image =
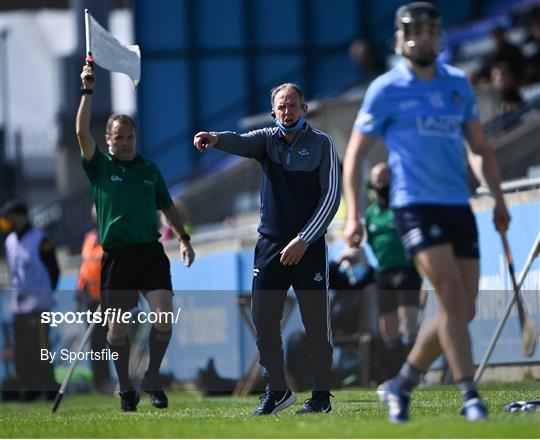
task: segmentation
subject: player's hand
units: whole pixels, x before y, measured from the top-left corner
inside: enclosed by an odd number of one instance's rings
[[[356,265],[357,263],[361,261],[363,252],[357,247],[346,247],[342,252],[334,261],[339,265],[345,262],[352,266]]]
[[[204,132],[198,132],[194,137],[193,143],[199,152],[202,152],[210,148],[214,147],[217,143],[219,139],[218,135],[212,133]]]
[[[306,251],[309,245],[297,237],[292,240],[289,243],[280,253],[281,255],[280,261],[283,265],[288,266],[294,265],[298,264]]]
[[[189,241],[180,241],[180,250],[181,260],[186,267],[190,267],[193,262],[195,258],[195,253]]]
[[[357,220],[348,220],[346,226],[344,235],[346,242],[350,247],[355,248],[359,248],[362,241],[363,236],[364,232],[363,229],[363,225]]]
[[[83,67],[81,75],[80,75],[82,83],[83,88],[88,89],[93,89],[95,85],[95,74],[93,68],[90,64],[85,64]]]
[[[510,221],[512,220],[505,203],[503,198],[502,200],[496,202],[493,213],[493,220],[495,227],[497,231],[505,231],[508,229]]]

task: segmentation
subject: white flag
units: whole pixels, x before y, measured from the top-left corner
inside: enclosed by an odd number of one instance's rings
[[[141,72],[141,59],[140,50],[138,45],[125,45],[121,43],[115,38],[94,19],[88,11],[86,11],[86,27],[87,49],[91,54],[94,62],[106,70],[123,73],[129,76],[133,82],[136,88],[140,80]]]

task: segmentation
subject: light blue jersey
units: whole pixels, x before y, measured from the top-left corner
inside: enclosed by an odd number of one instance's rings
[[[363,134],[383,137],[389,153],[389,165],[392,171],[392,180],[390,196],[392,208],[421,204],[466,205],[469,197],[463,125],[466,121],[478,119],[478,113],[474,91],[464,72],[448,65],[437,62],[435,76],[431,81],[417,79],[403,60],[393,69],[374,80],[368,89],[354,125],[355,129]]]

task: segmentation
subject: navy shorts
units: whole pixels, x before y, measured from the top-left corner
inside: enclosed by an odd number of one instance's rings
[[[170,262],[164,251],[162,244],[158,242],[154,243],[104,250],[102,259],[101,282],[101,302],[103,310],[110,308],[128,310],[138,306],[139,292],[144,295],[150,291],[161,289],[172,291],[170,268]]]
[[[393,208],[395,220],[395,224],[406,252],[412,257],[421,250],[437,245],[451,243],[455,256],[466,258],[479,259],[478,234],[475,218],[469,206],[425,205],[414,205],[400,208]]]
[[[379,313],[384,314],[396,310],[400,306],[414,306],[419,307],[419,296],[422,280],[418,273],[414,267],[409,268],[391,269],[377,273],[376,283],[377,287],[377,293]]]

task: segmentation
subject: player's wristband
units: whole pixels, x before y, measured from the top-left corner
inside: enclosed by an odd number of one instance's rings
[[[81,87],[81,95],[89,95],[93,94],[93,89],[88,89]]]
[[[189,234],[185,233],[180,236],[179,241],[181,241],[190,242],[191,238]]]

